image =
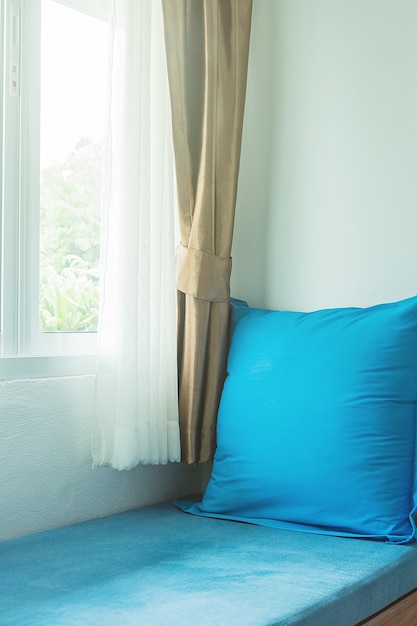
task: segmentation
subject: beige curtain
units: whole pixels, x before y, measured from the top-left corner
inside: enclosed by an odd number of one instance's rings
[[[188,463],[198,463],[211,459],[215,446],[216,422],[219,400],[225,376],[228,340],[231,252],[246,84],[252,5],[252,0],[162,0],[164,16],[165,39],[171,100],[173,132],[177,179],[181,240],[177,256],[179,404],[182,460]]]

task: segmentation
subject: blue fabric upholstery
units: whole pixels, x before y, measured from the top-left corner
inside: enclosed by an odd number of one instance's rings
[[[399,545],[310,534],[187,515],[166,503],[17,539],[0,544],[0,622],[2,626],[146,626],[352,626],[417,586],[417,544]]]
[[[283,528],[350,536],[360,536],[400,543],[412,540],[415,532],[416,482],[417,323],[417,297],[367,308],[331,309],[307,313],[264,310],[233,304],[232,309],[232,335],[228,363],[228,373],[220,403],[217,430],[217,448],[211,477],[201,503],[181,505],[188,512]]]

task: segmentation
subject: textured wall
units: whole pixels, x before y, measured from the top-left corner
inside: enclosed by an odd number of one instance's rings
[[[171,498],[180,494],[199,491],[200,471],[177,464],[138,467],[128,472],[120,472],[107,468],[92,469],[90,453],[91,419],[93,406],[94,376],[0,382],[0,540],[112,513]]]

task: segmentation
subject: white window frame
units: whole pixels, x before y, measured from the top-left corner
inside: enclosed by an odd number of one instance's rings
[[[39,294],[39,207],[40,165],[39,161],[40,129],[40,88],[41,0],[0,0],[0,23],[5,36],[0,55],[0,61],[5,69],[2,88],[4,95],[0,103],[1,126],[0,138],[3,148],[0,155],[0,179],[2,191],[0,217],[0,304],[0,379],[85,374],[94,371],[97,340],[97,333],[40,333],[38,326]],[[98,18],[107,19],[108,0],[54,0]],[[16,45],[11,38],[19,35],[17,67],[18,81],[17,88],[10,88],[12,62],[16,68]],[[18,28],[16,32],[16,15]]]

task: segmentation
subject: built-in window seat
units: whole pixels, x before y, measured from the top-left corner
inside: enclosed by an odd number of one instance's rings
[[[194,516],[179,511],[170,502],[156,505],[4,542],[0,546],[0,622],[2,626],[157,626],[257,626],[286,625],[309,626],[353,626],[369,618],[417,587],[417,544],[395,545],[373,540],[352,539],[261,527],[249,524]],[[414,626],[417,622],[416,600],[409,596],[390,609],[366,623],[373,626],[387,624]],[[402,604],[408,607],[408,613],[402,613]]]

